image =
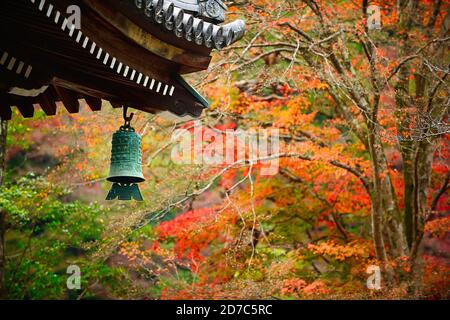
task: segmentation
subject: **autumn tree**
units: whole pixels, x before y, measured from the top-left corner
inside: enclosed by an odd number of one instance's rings
[[[449,4],[445,1],[413,1],[381,1],[369,3],[381,9],[382,25],[380,29],[370,30],[367,25],[369,1],[353,2],[305,1],[254,1],[245,9],[247,20],[252,27],[245,44],[234,47],[235,53],[224,56],[219,65],[229,65],[228,74],[239,71],[252,75],[252,79],[241,82],[241,90],[252,96],[261,96],[262,89],[277,82],[288,86],[291,92],[288,99],[294,99],[317,81],[323,84],[334,109],[330,117],[339,121],[335,127],[350,141],[357,139],[362,145],[370,160],[370,168],[360,168],[349,161],[344,167],[360,180],[371,200],[372,214],[372,234],[377,258],[384,262],[391,258],[409,254],[414,261],[423,236],[424,225],[432,215],[436,203],[447,187],[448,179],[441,179],[441,186],[434,194],[430,194],[433,162],[439,162],[439,153],[445,159],[448,149],[448,140],[442,138],[448,133],[449,90],[448,83],[448,50],[450,19]],[[404,181],[402,188],[403,203],[399,203],[393,180],[393,171],[387,155],[395,149],[401,153],[400,167]],[[291,134],[308,138],[322,150],[329,147],[323,133],[315,134],[301,130],[302,124],[294,122],[287,129]],[[282,93],[273,92],[262,97],[267,101],[285,99]],[[250,71],[254,65],[264,69],[258,73]],[[211,77],[207,81],[213,82],[219,79]],[[444,171],[448,175],[448,167]]]
[[[215,63],[198,83],[213,101],[211,108],[201,120],[211,129],[222,133],[229,127],[243,129],[279,128],[282,145],[280,152],[255,162],[225,164],[219,168],[206,168],[200,183],[169,204],[155,220],[175,208],[184,210],[183,217],[164,223],[164,230],[170,230],[176,248],[183,247],[187,252],[212,250],[213,238],[221,238],[228,216],[235,219],[231,240],[228,228],[224,248],[235,253],[231,262],[213,254],[205,261],[203,270],[197,266],[194,271],[208,278],[223,264],[234,265],[238,270],[244,265],[262,264],[264,254],[257,257],[255,248],[263,242],[271,247],[269,242],[287,231],[279,227],[297,227],[297,233],[306,233],[312,245],[308,247],[317,255],[331,257],[339,261],[351,260],[381,263],[392,285],[400,278],[399,265],[420,282],[421,246],[425,230],[430,230],[440,223],[447,225],[440,214],[447,209],[449,174],[448,116],[449,98],[448,76],[449,4],[443,1],[378,1],[374,2],[290,1],[234,1],[233,13],[244,16],[250,28],[243,42],[225,50],[215,57]],[[223,205],[214,209],[221,214],[206,227],[203,220],[185,204],[207,193],[219,180],[224,194]],[[348,214],[362,218],[369,209],[372,247],[365,242],[363,229],[349,231],[342,217]],[[277,177],[265,178],[260,176],[258,161],[280,158],[280,173]],[[367,25],[377,7],[381,12],[380,28]],[[297,281],[288,282],[288,292],[301,292],[306,283]],[[333,239],[315,246],[315,241],[324,237]],[[185,226],[181,227],[179,221],[189,221],[188,234]],[[324,227],[330,231],[326,233],[311,234]],[[242,246],[243,235],[248,235],[247,245]],[[290,233],[288,238],[296,243],[298,239]],[[299,217],[303,222],[297,226],[293,221]],[[202,236],[204,227],[208,229],[207,237]],[[275,225],[267,230],[262,224]],[[372,249],[378,262],[372,261]],[[322,273],[311,261],[313,268]],[[273,205],[279,209],[267,209]]]

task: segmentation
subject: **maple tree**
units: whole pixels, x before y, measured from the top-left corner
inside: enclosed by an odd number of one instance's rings
[[[381,1],[373,3],[381,7],[383,19],[382,30],[369,30],[366,25],[368,1],[335,3],[330,1],[255,1],[240,12],[253,27],[247,36],[247,43],[232,47],[219,57],[213,69],[226,67],[225,76],[208,73],[201,83],[214,101],[211,121],[235,119],[238,127],[248,128],[273,126],[281,130],[285,143],[279,155],[282,175],[297,185],[304,185],[309,198],[303,199],[309,212],[320,206],[319,222],[336,231],[346,244],[342,246],[332,242],[311,247],[315,253],[342,260],[364,249],[360,244],[352,250],[348,246],[355,234],[347,231],[341,219],[343,214],[369,214],[373,249],[368,255],[382,263],[389,281],[394,283],[399,280],[392,266],[394,260],[407,257],[414,271],[420,269],[420,249],[425,229],[431,228],[440,211],[447,210],[448,166],[448,82],[448,3],[440,1]],[[270,196],[279,208],[298,204],[299,199],[290,199],[284,190],[278,201],[276,188],[269,181],[270,189],[256,192],[250,180],[252,203],[241,199],[242,212],[254,211]],[[262,222],[255,219],[252,230],[267,236]],[[236,71],[241,74],[236,82]],[[258,175],[255,182],[260,183]]]
[[[255,58],[234,66],[232,70],[247,66],[271,55],[277,55],[274,67],[283,66],[283,60],[289,61],[288,69],[283,70],[285,84],[297,91],[307,88],[324,89],[327,94],[323,98],[332,100],[334,114],[328,113],[330,127],[337,133],[349,135],[371,159],[363,165],[353,157],[343,160],[351,166],[346,169],[358,177],[371,198],[373,234],[377,258],[381,260],[410,253],[414,260],[422,238],[424,224],[430,216],[428,192],[430,183],[432,165],[443,164],[443,172],[449,174],[444,162],[447,157],[448,141],[433,138],[444,135],[448,127],[444,124],[448,113],[448,92],[445,81],[447,76],[445,59],[448,39],[448,3],[407,1],[397,7],[395,1],[384,1],[377,3],[383,9],[383,27],[381,31],[369,31],[365,25],[367,2],[335,4],[325,1],[287,2],[286,7],[300,15],[274,20],[273,15],[255,14],[251,17],[263,17],[262,25],[270,26],[269,34],[275,38],[286,40],[282,43],[273,43],[263,31],[255,34],[248,46],[244,46],[244,52],[252,52]],[[317,160],[340,159],[335,154],[342,154],[342,144],[334,141],[327,131],[309,126],[307,116],[318,117],[315,113],[299,114],[289,104],[277,121],[293,134],[305,136],[320,149],[315,151]],[[402,158],[403,185],[394,186],[396,173],[388,156]],[[310,104],[302,97],[295,105],[308,108]],[[261,8],[271,8],[275,10],[282,7],[269,2]],[[345,12],[353,14],[362,10],[362,15],[356,20]],[[261,81],[269,81],[267,72],[259,74]],[[399,196],[404,196],[403,208],[399,207]],[[385,41],[383,33],[387,33],[393,41]],[[397,195],[394,187],[404,188]],[[332,151],[323,156],[320,151]],[[384,244],[388,245],[388,253]],[[322,87],[315,84],[322,83]]]

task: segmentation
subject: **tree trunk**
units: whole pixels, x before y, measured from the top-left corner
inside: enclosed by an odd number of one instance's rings
[[[410,99],[409,90],[409,83],[408,79],[409,75],[409,70],[407,64],[400,69],[398,74],[399,80],[396,85],[396,113],[398,137],[398,141],[402,158],[402,166],[404,182],[404,222],[405,232],[408,248],[411,249],[413,241],[413,217],[414,213],[413,202],[413,173],[414,151],[416,147],[415,143],[412,139],[410,130],[411,120],[411,116],[408,112]],[[406,55],[406,45],[404,45],[402,49],[402,54]]]
[[[414,183],[413,202],[414,206],[413,227],[413,246],[411,254],[413,262],[416,258],[418,249],[422,240],[424,231],[424,225],[426,221],[428,213],[427,206],[427,197],[430,183],[433,155],[433,144],[423,140],[419,145],[415,158],[414,175]]]
[[[6,213],[0,206],[0,299],[4,298],[6,294],[5,281],[5,263],[6,265],[5,256],[5,243],[6,221]],[[7,120],[0,120],[0,187],[2,186],[4,179],[5,170],[6,150],[7,124]]]
[[[409,250],[411,249],[413,242],[413,218],[414,214],[413,201],[413,190],[414,186],[413,175],[413,161],[411,151],[413,147],[413,143],[405,143],[401,144],[402,152],[403,163],[404,191],[404,217],[405,231]]]
[[[372,228],[372,236],[374,243],[375,253],[377,259],[384,263],[387,261],[386,251],[385,250],[383,236],[383,213],[381,203],[381,187],[379,177],[380,176],[378,163],[377,158],[377,153],[375,149],[375,137],[376,133],[369,129],[369,144],[372,161],[373,172],[374,180],[374,188],[372,196],[372,214],[371,218]]]
[[[411,288],[416,295],[420,295],[422,281],[424,268],[424,264],[421,251],[424,232],[424,228],[429,212],[427,201],[427,194],[429,189],[432,166],[433,154],[434,153],[433,144],[427,141],[421,141],[418,146],[414,161],[414,174],[413,197],[413,206],[414,210],[413,221],[413,241],[411,250],[412,278]]]
[[[380,134],[376,126],[371,127],[371,141],[373,145],[371,149],[372,164],[374,175],[374,182],[375,192],[380,194],[376,197],[376,201],[380,201],[379,205],[382,212],[382,224],[384,231],[388,236],[390,240],[386,243],[390,243],[389,254],[393,257],[401,256],[407,254],[407,247],[405,234],[403,225],[403,221],[399,210],[395,193],[388,170],[387,160],[384,151],[382,143],[380,139]]]
[[[369,125],[369,141],[370,151],[373,173],[373,193],[371,198],[372,206],[372,235],[377,259],[381,261],[386,275],[388,285],[394,283],[394,272],[388,262],[388,257],[385,246],[384,235],[390,247],[390,253],[395,256],[403,254],[406,243],[404,240],[404,231],[396,200],[395,195],[387,170],[387,163],[380,137],[380,133],[375,125]]]

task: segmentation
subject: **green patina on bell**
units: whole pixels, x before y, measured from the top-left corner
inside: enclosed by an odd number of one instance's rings
[[[124,111],[125,125],[121,127],[118,131],[113,134],[110,172],[107,180],[114,183],[105,200],[129,200],[133,199],[139,201],[143,201],[137,182],[138,183],[145,181],[142,170],[141,138],[130,125],[130,121],[132,117],[126,117],[126,108]]]

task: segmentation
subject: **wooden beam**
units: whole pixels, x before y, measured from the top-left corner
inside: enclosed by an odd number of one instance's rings
[[[47,116],[51,116],[56,115],[57,107],[55,100],[57,99],[57,95],[53,87],[51,85],[47,90],[38,97],[38,102],[40,106],[43,110]]]
[[[79,111],[80,105],[78,99],[78,97],[76,93],[70,90],[60,87],[55,87],[56,90],[64,106],[68,111],[70,113],[78,113]]]
[[[92,111],[100,111],[102,106],[102,102],[101,99],[93,97],[87,96],[86,96],[83,98],[87,101],[86,102]]]
[[[12,112],[10,107],[9,105],[2,102],[0,104],[0,118],[3,120],[11,120],[12,116]]]
[[[32,118],[34,115],[34,107],[32,103],[28,101],[20,101],[16,103],[18,109],[24,118]]]
[[[123,106],[121,103],[110,101],[111,106],[114,108],[122,108]]]

